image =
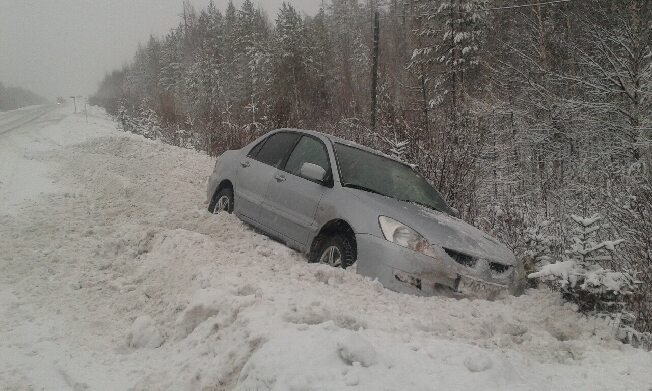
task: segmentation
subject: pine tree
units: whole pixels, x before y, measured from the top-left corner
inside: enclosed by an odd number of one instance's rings
[[[561,290],[563,296],[568,300],[577,303],[581,312],[612,313],[622,309],[623,299],[626,295],[631,295],[634,289],[634,279],[631,274],[625,271],[617,272],[610,269],[613,264],[616,247],[623,243],[623,239],[598,241],[597,232],[604,227],[601,223],[602,217],[596,214],[588,218],[575,215],[569,216],[576,225],[569,248],[566,252],[566,260],[543,266],[540,271],[530,274],[528,278],[541,278],[545,281],[550,281]]]
[[[302,116],[303,110],[310,110],[303,93],[308,91],[307,85],[309,81],[307,70],[308,65],[312,60],[309,55],[307,46],[308,42],[307,35],[308,31],[305,26],[301,17],[295,9],[290,5],[284,2],[276,20],[273,61],[274,70],[273,77],[274,82],[273,89],[276,98],[274,113],[276,126],[283,127],[291,126],[299,127],[298,119]]]
[[[306,73],[310,80],[307,93],[309,102],[310,110],[313,112],[312,117],[320,120],[332,120],[333,110],[333,92],[335,87],[334,78],[335,64],[333,60],[333,47],[327,22],[327,16],[324,8],[320,8],[319,13],[308,23],[307,30],[307,44],[308,60],[306,64]]]
[[[266,96],[270,82],[270,54],[268,42],[269,36],[269,28],[267,22],[260,10],[255,8],[251,0],[245,0],[242,5],[237,17],[234,31],[236,36],[234,57],[238,68],[237,80],[239,84],[239,103],[245,110],[243,114],[243,121],[248,129],[256,129],[260,120],[267,116],[268,104]]]
[[[427,105],[434,107],[442,104],[447,105],[453,128],[456,125],[457,115],[465,109],[466,94],[471,90],[478,75],[477,71],[486,34],[482,9],[486,8],[484,0],[446,0],[439,2],[428,0],[417,1],[417,12],[420,22],[416,34],[419,38],[409,66],[419,72],[433,72],[440,75],[429,80],[433,88]]]

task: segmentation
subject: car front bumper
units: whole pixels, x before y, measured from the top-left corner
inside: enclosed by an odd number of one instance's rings
[[[442,250],[438,250],[435,246],[431,246],[431,256],[422,254],[369,234],[357,234],[356,238],[358,250],[357,272],[362,275],[377,279],[384,287],[397,292],[426,296],[441,294],[468,296],[491,299],[512,291],[514,275],[514,270],[498,277],[490,275],[487,271],[481,272],[457,263]]]

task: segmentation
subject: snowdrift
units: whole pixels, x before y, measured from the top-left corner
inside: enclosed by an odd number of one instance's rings
[[[652,354],[615,342],[608,324],[579,316],[571,306],[565,305],[553,294],[542,290],[498,301],[415,297],[384,290],[381,285],[352,272],[309,263],[301,255],[259,234],[229,215],[210,216],[203,203],[203,184],[214,162],[207,156],[116,131],[99,110],[87,126],[82,117],[69,115],[52,120],[50,134],[69,134],[64,145],[37,149],[34,144],[45,143],[47,135],[32,134],[23,141],[32,146],[31,159],[48,167],[47,174],[54,186],[11,209],[0,210],[0,383],[9,388],[121,390],[232,390],[365,390],[502,389],[645,390],[651,387]]]

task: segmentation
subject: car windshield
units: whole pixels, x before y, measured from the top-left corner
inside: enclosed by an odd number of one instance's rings
[[[440,194],[422,177],[407,165],[380,155],[368,152],[358,148],[336,143],[335,148],[340,172],[341,180],[343,186],[376,193],[402,201],[415,203],[450,214],[454,214],[452,210],[445,202]]]

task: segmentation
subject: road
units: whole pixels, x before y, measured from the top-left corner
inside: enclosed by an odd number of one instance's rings
[[[51,119],[43,117],[57,109],[58,105],[41,105],[37,106],[32,106],[17,110],[6,112],[0,112],[0,136],[14,130],[20,129],[24,130],[34,126],[41,126],[45,124],[51,123]]]
[[[59,123],[67,115],[68,107],[55,105],[40,105],[7,112],[0,113],[0,213],[7,212],[17,206],[21,202],[41,192],[53,189],[51,181],[42,174],[46,169],[46,165],[33,159],[32,155],[34,151],[48,149],[60,145],[56,137],[48,133],[47,129]]]

